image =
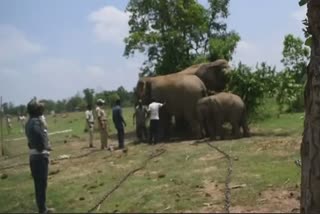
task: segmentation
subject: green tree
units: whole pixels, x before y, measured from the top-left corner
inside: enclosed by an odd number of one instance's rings
[[[88,106],[90,104],[92,106],[93,106],[94,98],[94,89],[91,89],[87,88],[83,90],[85,100]]]
[[[130,105],[130,96],[129,92],[123,87],[121,86],[117,89],[117,93],[121,101],[123,106],[127,106]]]
[[[306,78],[307,64],[310,57],[310,52],[308,47],[306,47],[301,39],[297,37],[295,37],[291,34],[287,35],[286,34],[283,44],[284,45],[282,53],[283,57],[281,61],[285,67],[285,71],[286,70],[292,73],[296,83],[304,84]]]
[[[285,106],[288,106],[287,111],[291,112],[294,111],[302,111],[304,106],[303,99],[303,87],[306,79],[307,69],[307,62],[309,59],[310,53],[309,48],[306,47],[301,39],[290,34],[286,35],[283,43],[284,47],[282,52],[283,56],[282,62],[284,66],[284,71],[280,72],[278,76],[278,80],[279,84],[277,88],[276,96],[276,100],[278,104],[279,108],[279,113],[283,112]]]
[[[55,112],[57,113],[61,113],[66,111],[66,105],[67,101],[64,99],[62,100],[58,100],[56,103],[55,108]]]
[[[279,108],[279,113],[283,113],[285,106],[287,106],[287,111],[297,111],[301,110],[302,107],[303,109],[303,103],[301,99],[303,98],[303,85],[296,82],[296,80],[295,75],[288,70],[279,73],[277,77],[277,80],[278,84],[277,89],[275,93],[275,97]]]
[[[56,106],[55,107],[56,103],[52,100],[47,99],[44,99],[40,100],[40,102],[44,103],[45,107],[46,114],[47,113],[48,113],[52,111],[53,110],[55,110]]]
[[[197,58],[202,57],[212,61],[218,58],[230,59],[237,42],[241,38],[234,32],[228,33],[226,27],[224,20],[229,16],[228,7],[229,0],[209,0],[209,9],[205,8],[195,0],[130,0],[126,9],[130,14],[129,26],[130,28],[129,35],[125,40],[126,45],[124,55],[128,57],[138,51],[146,54],[148,58],[143,64],[141,69],[143,74],[164,74],[176,72],[192,64]]]
[[[85,106],[83,98],[78,94],[76,94],[76,95],[72,97],[67,101],[66,105],[66,109],[68,112],[79,111],[79,110],[83,110]]]
[[[277,84],[276,75],[276,68],[269,66],[265,63],[258,64],[254,70],[246,65],[239,63],[237,67],[230,73],[229,82],[226,90],[231,91],[231,92],[240,96],[243,100],[246,105],[247,111],[250,117],[255,113],[257,109],[263,102],[265,97],[269,96],[270,97],[272,96],[275,90]]]

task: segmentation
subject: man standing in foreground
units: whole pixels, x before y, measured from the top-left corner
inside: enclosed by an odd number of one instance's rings
[[[159,134],[159,109],[165,105],[165,102],[164,104],[157,102],[156,103],[154,99],[151,99],[151,103],[149,104],[148,111],[150,115],[150,119],[149,136],[150,134],[149,140],[149,144],[155,144],[158,142]]]
[[[147,111],[146,107],[142,105],[142,101],[143,100],[139,99],[138,104],[135,109],[135,111],[133,115],[133,124],[136,124],[136,135],[139,141],[142,141],[147,140],[147,130],[146,125]]]
[[[28,103],[27,108],[29,118],[27,122],[25,127],[25,131],[28,141],[28,146],[30,150],[30,166],[31,172],[34,182],[36,202],[37,204],[39,213],[50,213],[54,211],[54,209],[46,207],[46,195],[48,172],[49,156],[51,148],[50,149],[47,132],[45,130],[45,126],[40,118],[43,113],[44,108],[43,104],[37,102],[35,98]]]
[[[101,150],[105,149],[103,148],[108,148],[108,140],[107,123],[106,114],[103,108],[105,101],[101,99],[98,99],[97,102],[96,112],[98,121],[98,124],[100,132]]]
[[[93,146],[93,140],[94,124],[94,118],[92,110],[92,106],[93,105],[89,104],[87,105],[87,109],[85,113],[86,120],[86,124],[89,135],[89,147],[92,148]]]
[[[116,105],[113,107],[112,112],[113,123],[114,123],[116,130],[117,128],[118,141],[119,145],[119,149],[124,149],[124,126],[126,126],[126,123],[123,118],[122,114],[122,110],[120,104],[120,100],[119,98],[116,102]]]

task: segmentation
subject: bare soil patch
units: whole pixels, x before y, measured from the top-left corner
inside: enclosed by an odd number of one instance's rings
[[[299,191],[295,190],[294,191],[269,189],[261,193],[259,198],[258,198],[256,202],[256,206],[252,207],[253,206],[247,206],[235,205],[231,206],[231,207],[230,211],[234,213],[273,213],[271,212],[280,213],[278,212],[283,213],[283,212],[287,213],[299,211],[300,202],[299,199],[300,195]]]

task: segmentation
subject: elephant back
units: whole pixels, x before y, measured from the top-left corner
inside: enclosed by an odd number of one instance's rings
[[[206,63],[200,63],[202,64],[197,64],[190,66],[183,70],[177,73],[177,74],[188,75],[195,75],[195,74],[199,69],[199,68],[205,64]]]

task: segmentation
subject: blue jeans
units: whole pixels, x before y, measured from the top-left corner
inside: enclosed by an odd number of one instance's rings
[[[158,142],[159,138],[159,120],[150,120],[149,135],[150,133],[149,140],[149,144],[153,144],[152,143],[156,144]]]
[[[116,128],[117,130],[117,134],[119,146],[120,149],[123,149],[124,147],[124,128],[122,127],[118,127]]]
[[[44,213],[46,210],[46,190],[47,186],[48,170],[48,166],[49,160],[47,156],[43,155],[31,155],[30,158],[30,167],[32,176],[34,181],[35,193],[36,201],[39,213]]]

